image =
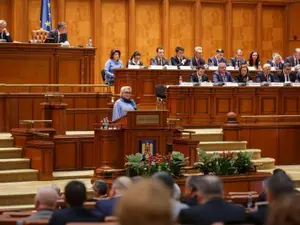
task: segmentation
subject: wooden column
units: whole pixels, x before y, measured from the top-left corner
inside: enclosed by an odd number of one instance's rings
[[[28,40],[28,0],[21,0],[23,1],[15,0],[11,0],[11,6],[10,4],[11,10],[11,26],[10,24],[11,29],[10,33],[12,34],[12,37],[14,41],[18,41],[27,42]]]
[[[260,1],[257,5],[256,12],[257,12],[256,21],[256,51],[260,53],[261,55],[262,47],[262,4]]]
[[[65,20],[65,0],[57,0],[57,13],[58,17],[57,19],[57,23],[62,22],[66,21]],[[55,23],[53,27],[54,28],[58,25],[56,24],[55,26]]]
[[[194,26],[195,30],[194,35],[195,35],[194,40],[194,46],[198,46],[201,45],[203,47],[201,43],[202,43],[202,19],[201,14],[202,16],[201,8],[202,10],[201,4],[201,0],[196,0],[195,3],[194,22]]]
[[[285,24],[283,28],[283,56],[285,56],[289,55],[289,7],[288,3],[285,7]]]
[[[226,33],[226,44],[225,55],[228,59],[232,54],[232,4],[231,0],[227,0],[229,1],[226,4],[226,27],[225,25]]]
[[[169,0],[163,0],[163,10],[162,16],[163,20],[162,29],[162,34],[163,46],[165,50],[165,56],[169,58],[170,58],[171,54],[170,56],[169,41]]]
[[[128,38],[129,36],[128,45],[128,53],[130,57],[136,49],[136,15],[135,4],[135,0],[129,0],[129,22],[129,33]]]
[[[100,62],[100,52],[102,48],[101,47],[101,23],[98,21],[101,21],[101,14],[102,10],[101,6],[102,0],[92,0],[93,2],[92,7],[93,9],[92,10],[91,27],[93,42],[94,47],[97,49],[96,52],[96,56],[94,74],[94,79],[95,83],[101,83],[102,81],[100,78],[100,71],[101,67]]]

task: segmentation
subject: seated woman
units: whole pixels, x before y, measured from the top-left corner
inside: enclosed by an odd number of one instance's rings
[[[258,53],[256,52],[251,52],[248,63],[248,66],[253,67],[254,67],[258,70],[262,69],[261,68],[260,58]]]
[[[121,60],[120,59],[121,54],[120,50],[116,49],[112,49],[110,55],[110,59],[106,61],[104,72],[105,70],[105,82],[109,84],[113,84],[114,82],[114,73],[113,69],[118,68],[122,68],[123,66],[123,64]]]
[[[128,62],[126,66],[127,69],[129,66],[130,65],[134,65],[143,66],[143,64],[141,60],[140,62],[141,57],[141,53],[137,51],[135,51]]]
[[[277,70],[279,70],[283,69],[284,62],[280,54],[276,53],[275,52],[272,56],[272,59],[267,61],[267,62],[269,65]]]
[[[252,78],[249,73],[248,66],[244,64],[245,65],[241,65],[239,68],[239,72],[236,78],[236,81],[239,83],[245,83],[253,80],[252,79]]]
[[[127,111],[131,111],[136,110],[136,104],[131,98],[130,100],[132,90],[130,86],[123,86],[120,91],[120,99],[118,100],[114,103],[113,114],[112,119],[113,121],[127,114]]]

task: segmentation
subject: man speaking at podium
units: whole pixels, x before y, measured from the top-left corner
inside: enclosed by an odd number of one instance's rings
[[[120,92],[120,99],[115,102],[113,110],[113,114],[112,119],[113,121],[127,114],[127,111],[131,111],[136,110],[136,104],[131,98],[131,94],[132,90],[130,86],[122,86]]]

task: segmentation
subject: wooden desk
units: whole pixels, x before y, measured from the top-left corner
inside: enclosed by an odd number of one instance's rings
[[[155,85],[160,84],[170,84],[177,85],[179,82],[179,76],[181,75],[184,81],[189,82],[191,73],[195,72],[197,70],[165,70],[143,69],[115,69],[115,92],[119,93],[121,87],[127,85],[132,87],[134,96],[140,98],[140,103],[139,101],[141,107],[154,108],[156,100]],[[209,80],[212,80],[214,70],[206,70],[206,74],[209,76]],[[250,73],[254,81],[257,71],[251,71]],[[236,76],[238,72],[237,70],[229,71],[234,76]],[[277,72],[276,70],[271,72]]]
[[[2,75],[0,78],[0,83],[21,84],[27,83],[28,84],[94,84],[94,68],[95,48],[88,48],[62,47],[58,44],[40,44],[18,43],[0,43],[0,67],[2,71]]]
[[[229,112],[236,112],[238,121],[242,115],[296,115],[300,114],[300,87],[181,87],[173,85],[167,89],[167,108],[169,111],[169,117],[181,119],[179,124],[186,127],[213,126],[220,126],[225,122],[226,114]]]

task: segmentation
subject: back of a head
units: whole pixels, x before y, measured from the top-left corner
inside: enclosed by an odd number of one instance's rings
[[[201,177],[197,183],[197,188],[204,196],[205,197],[209,198],[212,197],[221,197],[223,194],[223,186],[222,182],[219,177],[211,175],[208,175]]]
[[[65,199],[68,204],[72,207],[77,206],[82,206],[83,204],[86,200],[87,199],[86,194],[86,188],[84,184],[81,182],[75,180],[68,183],[65,188]]]
[[[300,203],[299,205],[300,200],[300,196],[295,194],[292,194],[279,199],[278,199],[271,204],[270,206],[268,220],[268,225],[296,225],[300,224]]]
[[[102,180],[96,180],[93,186],[94,192],[95,190],[98,194],[102,195],[106,195],[107,193],[107,185],[106,181]]]
[[[37,210],[42,209],[55,209],[57,199],[59,197],[56,191],[53,187],[42,187],[40,188],[39,188],[35,197],[35,202]]]
[[[191,192],[196,192],[198,187],[199,186],[197,186],[200,181],[201,177],[202,176],[189,176],[186,180],[186,186],[188,186],[190,188]]]
[[[156,173],[152,176],[154,180],[155,179],[158,180],[164,184],[166,185],[166,186],[173,195],[174,184],[174,180],[173,177],[166,172],[158,172]]]
[[[269,178],[266,183],[266,187],[268,199],[269,201],[272,200],[276,199],[285,195],[291,194],[294,193],[295,189],[295,185],[291,178],[285,173],[283,172],[278,172],[269,177]]]
[[[171,202],[169,196],[169,190],[160,182],[156,180],[150,179],[146,179],[139,182],[132,185],[132,186],[118,202],[116,208],[116,215],[119,219],[120,225],[133,225],[131,224],[140,225],[168,225],[172,224],[172,217]]]
[[[112,186],[117,192],[118,190],[119,194],[125,192],[123,191],[127,191],[129,188],[131,184],[132,186],[132,180],[128,177],[124,176],[120,176],[122,177],[119,177],[115,180],[114,181],[112,185]]]

